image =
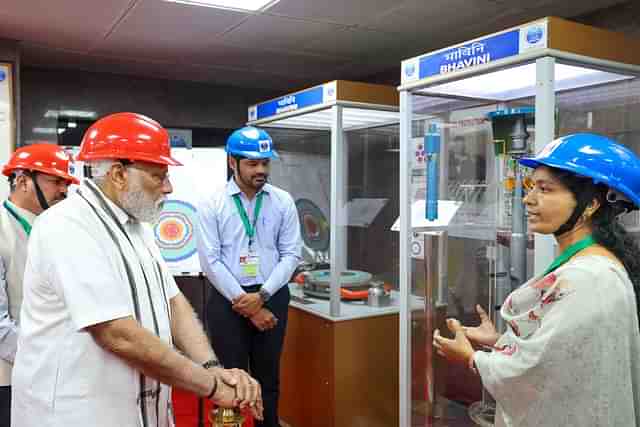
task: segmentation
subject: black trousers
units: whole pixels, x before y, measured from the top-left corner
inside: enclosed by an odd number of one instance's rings
[[[251,321],[233,311],[231,303],[214,288],[211,293],[207,305],[207,324],[210,337],[213,348],[225,368],[239,368],[247,370],[261,384],[264,404],[264,421],[255,425],[259,427],[279,427],[278,412],[280,361],[286,328],[290,295],[288,287],[285,285],[269,299],[265,305],[278,319],[277,325],[272,329],[262,332],[255,327]],[[244,288],[248,292],[257,292],[261,285]]]
[[[11,386],[0,386],[0,427],[10,427],[11,421],[10,417],[11,407]]]

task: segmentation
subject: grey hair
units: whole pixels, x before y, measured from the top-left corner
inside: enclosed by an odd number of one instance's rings
[[[10,193],[14,193],[17,187],[16,184],[16,178],[20,176],[25,176],[27,175],[24,170],[20,169],[15,169],[9,177],[8,180],[9,181]]]
[[[97,185],[101,187],[104,185],[107,175],[110,171],[111,167],[117,161],[109,159],[110,160],[100,160],[88,162],[85,165],[90,168],[91,174],[91,178]]]

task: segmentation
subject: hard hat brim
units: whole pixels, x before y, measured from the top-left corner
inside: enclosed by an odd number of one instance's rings
[[[542,166],[567,171],[579,176],[592,179],[595,184],[603,184],[610,188],[620,191],[622,193],[631,200],[637,209],[640,209],[640,197],[636,196],[630,188],[621,181],[615,181],[602,174],[577,165],[572,167],[568,167],[564,164],[557,163],[546,159],[542,161],[532,157],[519,159],[519,163],[524,166],[534,169]]]
[[[76,156],[76,160],[86,162],[102,160],[115,160],[124,159],[132,161],[142,161],[156,164],[172,166],[184,166],[181,162],[169,156],[159,155],[147,155],[136,153],[131,155],[127,155],[122,153],[114,153],[106,155],[104,154],[94,155],[85,155],[79,154]]]
[[[12,174],[17,170],[22,170],[33,171],[41,173],[47,175],[62,178],[70,183],[75,184],[80,184],[79,179],[74,176],[67,173],[59,169],[44,168],[34,167],[20,167],[10,168],[5,166],[2,171],[2,174],[8,177]]]
[[[237,151],[228,151],[228,154],[233,155],[239,156],[254,160],[269,159],[278,159],[279,157],[278,153],[274,150],[269,150],[271,151],[263,153],[259,153],[252,151]]]

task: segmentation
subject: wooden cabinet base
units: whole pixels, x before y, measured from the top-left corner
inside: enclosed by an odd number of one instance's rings
[[[287,332],[281,364],[280,418],[291,427],[388,427],[397,426],[399,422],[399,368],[399,327],[397,314],[336,322],[330,321],[290,306]]]

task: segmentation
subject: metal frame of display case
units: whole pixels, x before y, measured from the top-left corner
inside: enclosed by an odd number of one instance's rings
[[[556,93],[560,90],[591,86],[586,84],[560,89],[556,88],[556,66],[560,64],[583,66],[608,73],[620,73],[629,78],[640,76],[640,41],[630,40],[623,35],[552,17],[547,17],[491,35],[475,39],[403,61],[401,66],[402,82],[398,89],[400,93],[400,330],[400,427],[410,426],[412,417],[411,387],[412,338],[411,333],[411,295],[410,288],[412,281],[410,243],[412,230],[410,226],[411,212],[409,143],[412,137],[413,102],[418,93],[439,97],[453,97],[437,91],[443,85],[526,64],[535,67],[535,85],[526,97],[535,96],[535,150],[539,151],[545,144],[555,138]],[[541,272],[554,258],[553,238],[549,236],[535,235],[535,272]],[[497,37],[512,37],[515,41],[515,51],[498,52],[495,58],[474,59],[478,50],[488,48]],[[448,66],[441,61],[446,54],[449,59],[462,58],[461,65]],[[457,95],[461,99],[481,99],[481,97]],[[486,101],[500,103],[500,99],[490,98]]]
[[[15,64],[11,62],[0,62],[0,134],[3,141],[0,147],[0,160],[5,164],[17,147],[17,137],[19,134],[16,118],[17,114],[17,104],[15,90]],[[8,186],[0,189],[0,197],[4,198],[8,196]]]
[[[314,130],[329,130],[331,137],[331,149],[330,153],[331,171],[330,206],[330,275],[331,279],[330,296],[330,315],[336,318],[340,316],[340,290],[339,283],[340,273],[346,270],[347,251],[346,246],[346,229],[338,224],[346,224],[346,218],[339,218],[344,214],[346,202],[346,178],[345,173],[348,156],[347,147],[344,141],[344,132],[399,123],[398,94],[394,87],[348,81],[336,80],[251,106],[248,110],[248,125],[282,128]]]

